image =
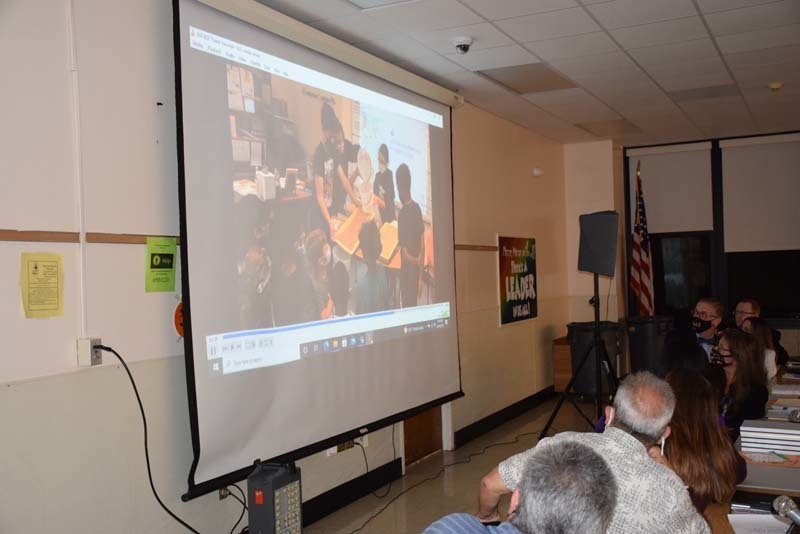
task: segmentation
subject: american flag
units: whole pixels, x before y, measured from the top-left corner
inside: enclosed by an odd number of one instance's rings
[[[635,223],[633,231],[631,274],[630,284],[634,294],[637,298],[640,316],[653,316],[655,312],[654,303],[652,260],[645,208],[640,173],[641,162],[637,162],[636,177],[636,202]]]

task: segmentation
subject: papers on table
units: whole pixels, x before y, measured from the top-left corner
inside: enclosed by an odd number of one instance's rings
[[[790,520],[771,514],[740,514],[728,514],[729,521],[734,531],[738,534],[785,534],[791,524]]]

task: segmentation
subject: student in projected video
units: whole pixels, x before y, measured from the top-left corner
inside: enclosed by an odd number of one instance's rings
[[[315,150],[312,161],[314,177],[314,192],[316,203],[312,227],[322,229],[330,240],[334,237],[335,231],[333,220],[335,215],[344,211],[345,204],[348,194],[357,206],[358,202],[354,194],[350,181],[345,173],[349,156],[347,149],[353,150],[353,146],[345,141],[342,126],[333,108],[328,103],[324,103],[321,110],[321,123],[323,139]]]
[[[401,164],[396,171],[397,192],[402,205],[397,217],[398,227],[398,240],[401,256],[400,288],[403,307],[417,306],[417,302],[420,276],[425,255],[424,240],[424,226],[420,206],[411,198],[411,176],[407,164]]]
[[[332,250],[323,231],[319,229],[315,229],[306,237],[304,246],[307,264],[316,303],[316,319],[329,319],[333,313],[333,302],[330,291],[330,271],[332,259]]]
[[[276,326],[281,326],[308,322],[319,319],[317,301],[311,278],[308,272],[307,263],[302,251],[302,229],[289,227],[286,231],[280,233],[276,236],[278,243],[278,268],[273,267],[274,273],[272,277],[273,313]]]
[[[355,313],[360,314],[386,310],[389,306],[389,285],[384,267],[377,262],[382,250],[379,229],[374,221],[370,221],[363,224],[359,233],[359,239],[364,261],[367,267],[367,271],[354,287]]]
[[[395,221],[396,217],[395,198],[394,177],[392,171],[388,168],[389,160],[389,153],[387,145],[383,144],[379,147],[378,156],[378,172],[375,176],[373,190],[375,196],[375,200],[379,207],[380,218],[383,223]]]
[[[239,298],[240,321],[242,328],[248,329],[272,326],[272,306],[269,283],[272,272],[272,264],[265,248],[254,242],[248,247],[243,260],[238,264],[239,276]]]

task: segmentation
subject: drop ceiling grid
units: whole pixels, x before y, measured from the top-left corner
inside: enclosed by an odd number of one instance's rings
[[[670,91],[735,84],[738,100],[756,134],[769,117],[758,117],[762,109],[774,114],[777,106],[764,104],[770,95],[756,90],[768,74],[784,75],[794,82],[790,69],[800,64],[800,2],[793,0],[539,0],[414,0],[362,10],[342,0],[257,0],[288,14],[300,12],[305,21],[363,48],[478,98],[476,103],[491,112],[493,106],[507,116],[516,105],[522,115],[533,117],[532,108],[553,118],[544,122],[553,133],[528,125],[532,129],[563,142],[571,141],[578,115],[548,110],[544,105],[537,105],[474,71],[513,65],[540,62],[576,83],[581,105],[591,112],[589,101],[596,101],[598,109],[606,109],[641,126],[647,135],[651,133],[639,113],[646,111],[648,98],[652,98],[656,118],[682,116],[690,127],[680,134],[679,121],[672,120],[675,141],[696,136],[696,131],[708,132],[708,114],[690,112],[671,98]],[[462,34],[477,37],[472,51],[464,57],[448,51],[450,38]],[[780,62],[773,56],[785,52],[791,58]],[[347,21],[359,22],[362,26],[351,31]],[[514,104],[499,105],[505,96]],[[559,99],[558,109],[563,109],[565,100]],[[606,64],[600,68],[593,66],[593,61]],[[758,50],[775,46],[774,52]],[[652,133],[662,130],[653,123]],[[762,68],[767,62],[774,64],[773,68]],[[628,93],[635,102],[628,104]],[[382,32],[391,34],[380,40]],[[697,103],[687,108],[698,110]]]

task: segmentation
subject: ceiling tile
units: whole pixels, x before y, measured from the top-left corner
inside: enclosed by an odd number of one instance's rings
[[[741,67],[749,67],[773,64],[792,63],[800,63],[800,45],[789,45],[789,46],[764,49],[725,55],[724,58],[728,65],[733,69]]]
[[[389,5],[404,1],[405,0],[348,0],[362,9],[366,9]]]
[[[531,15],[498,21],[496,24],[518,42],[526,42],[549,39],[592,32],[600,30],[599,26],[594,22],[582,8],[574,8],[557,11]]]
[[[456,0],[419,0],[412,2],[406,2],[385,7],[375,8],[369,11],[370,16],[383,22],[416,31],[425,31],[480,23],[484,21],[480,16]]]
[[[748,110],[742,97],[738,96],[732,96],[684,102],[679,105],[689,116],[694,122],[700,126],[749,123],[753,126]]]
[[[710,29],[714,35],[725,35],[778,27],[800,22],[800,3],[796,0],[784,0],[768,4],[710,14],[705,16]]]
[[[260,3],[276,10],[300,21],[307,22],[359,13],[360,9],[345,0],[256,0]]]
[[[578,6],[577,2],[572,0],[462,0],[462,3],[466,4],[485,17],[489,20],[497,20],[516,17],[536,13],[558,10]]]
[[[559,74],[543,63],[536,63],[481,71],[482,74],[513,90],[518,93],[529,93],[549,91],[575,87],[574,83]]]
[[[725,11],[733,9],[737,9],[747,7],[773,2],[776,0],[697,0],[699,7],[703,13],[710,13],[720,11]]]
[[[698,14],[691,0],[614,0],[614,1],[587,6],[587,8],[606,29],[613,29],[693,16]]]
[[[422,57],[431,56],[434,52],[415,40],[405,36],[396,36],[388,39],[362,42],[354,45],[359,48],[389,61],[394,62],[405,60],[407,61]]]
[[[539,61],[534,55],[519,45],[504,46],[481,50],[470,51],[469,53],[464,55],[458,54],[448,54],[446,57],[453,61],[470,70],[475,71],[533,63],[538,63]]]
[[[656,79],[665,90],[670,92],[683,91],[708,87],[712,87],[734,83],[728,73],[723,71],[714,71],[672,78],[666,78]]]
[[[545,110],[550,112],[559,117],[572,123],[591,122],[619,119],[619,115],[599,100],[580,88],[567,89],[523,95],[528,100]]]
[[[577,124],[575,125],[600,137],[619,139],[627,135],[634,135],[643,133],[640,128],[625,119],[613,119],[615,120],[596,121]]]
[[[311,22],[308,24],[315,28],[350,44],[360,42],[384,39],[388,36],[398,33],[397,27],[382,21],[375,20],[365,13],[357,13],[350,15]]]
[[[513,95],[512,92],[502,87],[485,77],[473,72],[467,71],[460,72],[443,75],[447,80],[445,86],[464,95],[468,95],[472,98],[484,99],[496,97],[502,97],[505,95]]]
[[[790,90],[796,90],[800,83],[800,69],[796,63],[788,63],[784,64],[776,64],[746,67],[739,67],[732,70],[734,76],[741,87],[766,87],[768,83],[775,81],[782,81],[785,85],[784,89]]]
[[[685,114],[679,110],[669,113],[648,113],[628,117],[631,122],[647,133],[659,137],[664,140],[668,140],[675,141],[696,139],[704,133],[693,123],[687,118]]]
[[[613,52],[597,55],[551,61],[550,64],[562,73],[580,84],[602,84],[609,83],[614,85],[632,83],[647,80],[645,73],[623,52]]]
[[[470,53],[482,49],[514,44],[513,40],[508,37],[487,21],[483,23],[440,30],[433,30],[425,32],[416,32],[411,34],[415,39],[441,54],[453,54],[456,50],[452,42],[452,38],[465,36],[474,39],[470,49]]]
[[[681,62],[667,63],[647,67],[648,71],[664,90],[671,92],[726,85],[733,83],[732,79],[721,59],[712,57],[693,60],[686,60]]]
[[[585,141],[596,140],[595,136],[565,121],[534,105],[520,96],[512,94],[501,97],[484,99],[479,102],[471,101],[479,106],[491,111],[499,116],[551,139],[564,143],[581,142]]]
[[[463,72],[464,68],[459,65],[440,55],[433,55],[411,59],[397,63],[398,66],[424,76],[432,75],[439,76],[459,72]]]
[[[595,32],[523,44],[541,59],[548,61],[586,56],[605,53],[619,50],[619,48],[605,32]]]
[[[738,86],[734,84],[727,84],[729,85],[714,86],[692,89],[670,92],[669,96],[673,101],[679,103],[697,100],[715,99],[720,97],[737,96],[741,94]]]
[[[624,48],[629,49],[674,43],[708,37],[708,33],[700,17],[688,17],[686,18],[678,19],[613,30],[610,32],[613,36]]]
[[[592,94],[607,104],[616,111],[624,116],[640,115],[649,112],[673,112],[679,110],[676,106],[664,92],[654,83],[648,80],[646,84],[637,85],[591,86],[586,87]]]
[[[716,41],[721,51],[726,54],[791,45],[800,44],[800,24],[794,24],[777,28],[760,30],[718,37]]]
[[[710,38],[704,38],[695,40],[678,43],[641,48],[630,50],[631,56],[641,65],[647,69],[654,65],[678,63],[694,60],[700,58],[706,58],[719,57],[717,50]]]

